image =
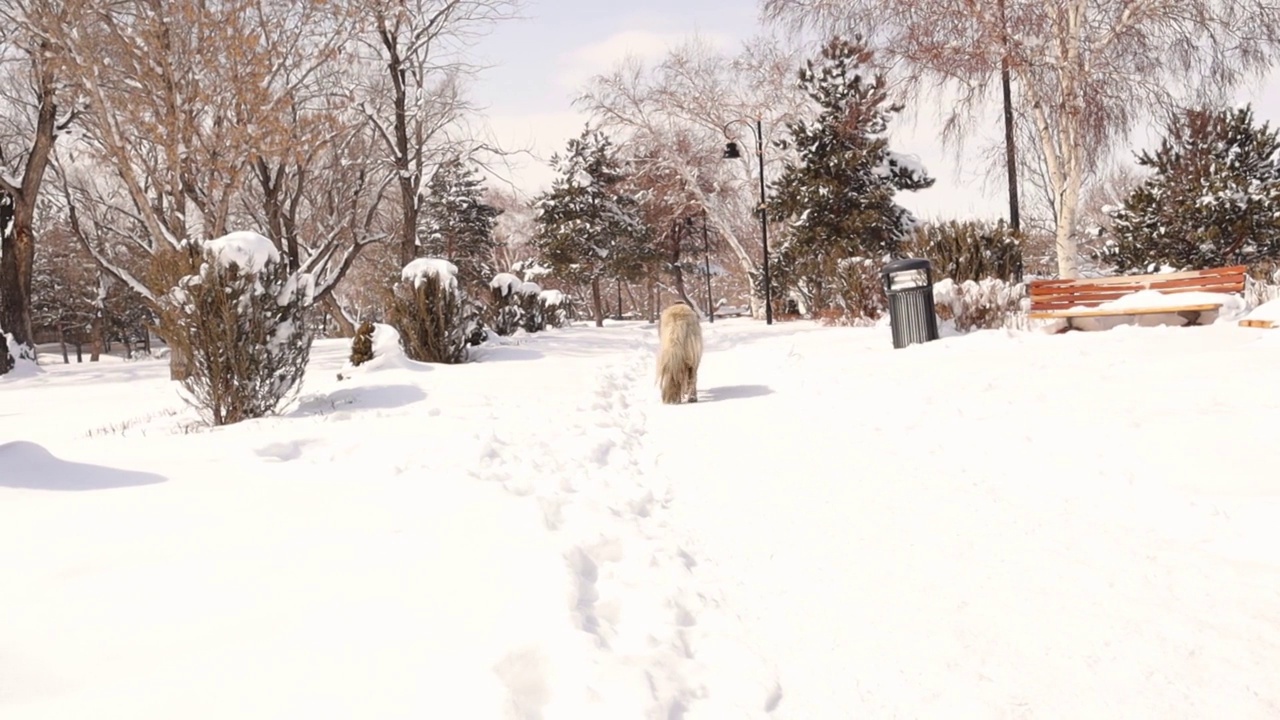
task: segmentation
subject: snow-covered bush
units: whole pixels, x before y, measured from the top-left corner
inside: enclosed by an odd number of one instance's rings
[[[542,289],[538,284],[531,282],[523,282],[516,291],[516,297],[521,312],[520,325],[526,332],[531,333],[539,332],[545,329],[546,323],[542,305],[540,301],[540,296]]]
[[[843,325],[870,325],[887,312],[887,299],[880,275],[882,263],[866,258],[856,257],[839,260],[835,264],[836,268],[829,291],[834,291],[829,305],[815,313],[815,318],[826,324]],[[807,303],[812,303],[815,293],[809,293],[804,282],[795,289]]]
[[[1254,308],[1271,301],[1280,299],[1280,269],[1276,269],[1268,278],[1261,280],[1246,275],[1246,283],[1244,295],[1244,301],[1247,308]]]
[[[1021,246],[1010,228],[1002,221],[994,224],[978,221],[950,221],[942,223],[930,223],[917,226],[903,248],[905,255],[929,259],[934,277],[951,279],[959,283],[995,278],[1008,282],[1021,280],[1023,262]]]
[[[374,330],[374,324],[365,320],[357,329],[352,341],[351,351],[349,361],[353,367],[357,367],[374,358],[373,336]]]
[[[457,280],[457,268],[453,263],[437,258],[417,258],[403,268],[400,281],[392,291],[389,322],[400,334],[405,354],[414,361],[453,364],[465,362],[468,356],[468,340],[475,328],[478,319]]]
[[[161,301],[160,327],[174,354],[181,352],[188,364],[181,382],[188,399],[213,425],[225,425],[273,413],[296,388],[304,375],[312,340],[305,320],[313,289],[310,275],[292,272],[270,239],[253,232],[235,232],[203,244],[202,262],[195,273],[184,276]]]
[[[521,314],[517,292],[522,283],[519,277],[509,273],[499,273],[489,283],[492,299],[489,316],[489,324],[497,335],[509,336],[520,326]]]
[[[567,326],[569,322],[569,309],[567,299],[560,290],[542,290],[538,297],[540,308],[544,318],[545,324],[557,328],[562,328]]]
[[[1017,326],[1022,313],[1026,289],[1023,283],[1010,283],[1000,279],[988,278],[979,281],[967,280],[957,283],[948,278],[934,284],[933,291],[936,312],[940,320],[953,322],[956,329],[961,332],[977,329],[991,329]]]

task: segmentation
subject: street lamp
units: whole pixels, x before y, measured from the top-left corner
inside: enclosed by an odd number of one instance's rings
[[[756,151],[759,167],[760,203],[758,210],[760,215],[762,239],[766,324],[772,325],[771,284],[767,226],[766,193],[763,154],[763,136],[761,119],[756,118],[754,126],[744,119],[731,120],[722,127],[723,135],[728,138],[728,127],[736,122],[741,122],[750,127],[756,141]],[[737,143],[731,140],[726,144],[723,159],[739,159],[741,155]]]

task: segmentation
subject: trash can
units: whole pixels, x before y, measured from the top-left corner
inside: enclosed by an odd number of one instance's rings
[[[920,343],[937,340],[939,336],[934,303],[930,261],[922,258],[907,258],[890,262],[883,267],[882,274],[888,302],[894,349],[901,349],[913,343]]]

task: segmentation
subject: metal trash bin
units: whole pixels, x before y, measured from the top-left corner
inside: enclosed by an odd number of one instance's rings
[[[933,296],[933,287],[930,261],[922,258],[907,258],[890,262],[883,267],[882,276],[887,297],[894,348],[901,349],[912,343],[921,343],[939,339],[939,334]]]

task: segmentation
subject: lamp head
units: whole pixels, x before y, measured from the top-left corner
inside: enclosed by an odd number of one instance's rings
[[[737,142],[731,141],[727,143],[723,156],[724,159],[737,159],[741,157]]]

